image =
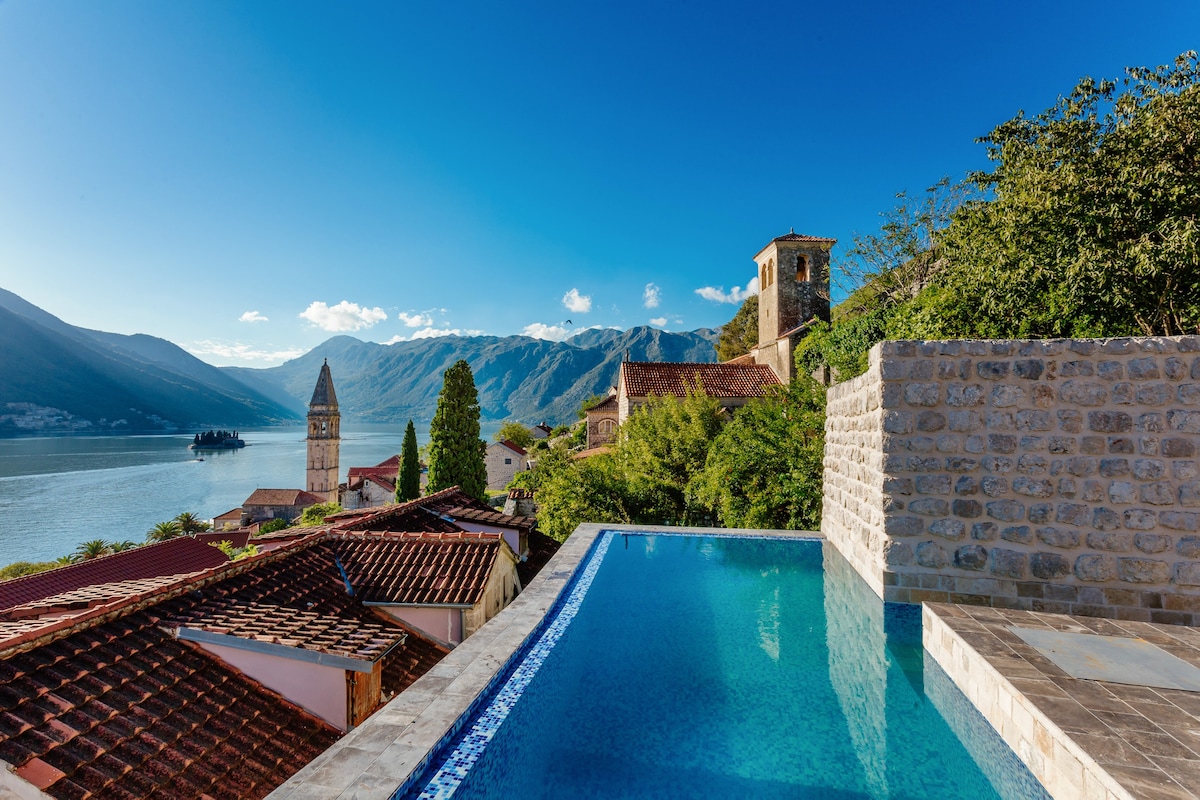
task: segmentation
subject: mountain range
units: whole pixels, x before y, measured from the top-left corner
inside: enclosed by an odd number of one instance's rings
[[[166,340],[142,334],[121,335],[72,326],[8,291],[0,291],[0,436],[27,433],[146,433],[291,424],[302,420],[323,360],[329,361],[344,422],[402,423],[411,418],[422,427],[432,419],[445,370],[461,358],[472,366],[484,423],[511,420],[557,424],[573,421],[582,401],[615,385],[620,360],[713,362],[718,329],[673,333],[647,327],[584,330],[563,343],[518,336],[441,337],[382,345],[344,336],[333,337],[299,358],[268,369],[213,367]]]

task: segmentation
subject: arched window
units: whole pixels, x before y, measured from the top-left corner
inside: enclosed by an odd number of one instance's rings
[[[616,425],[615,421],[611,419],[601,419],[598,424],[598,432],[602,435],[610,435],[615,431]]]
[[[807,282],[810,280],[809,271],[809,262],[807,258],[803,256],[799,256],[797,260],[796,277],[797,282]]]
[[[768,286],[773,284],[775,281],[774,263],[772,259],[768,261],[767,272],[767,278],[768,276],[767,284]]]

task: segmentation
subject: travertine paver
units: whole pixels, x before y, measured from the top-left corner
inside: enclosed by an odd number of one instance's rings
[[[1148,642],[1194,666],[1200,667],[1200,630],[1186,627],[949,604],[924,604],[924,646],[1056,798],[1142,798],[1158,800],[1195,800],[1200,797],[1200,693],[1073,678],[1013,632],[1010,626],[1137,639]]]

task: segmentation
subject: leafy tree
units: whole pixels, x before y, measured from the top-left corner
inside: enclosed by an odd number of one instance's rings
[[[231,540],[223,540],[217,543],[212,543],[211,546],[217,547],[232,561],[242,560],[259,554],[259,549],[256,544],[248,543],[245,547],[239,548],[234,546]]]
[[[717,357],[719,361],[725,361],[749,353],[758,344],[759,310],[758,295],[751,295],[744,302],[730,322],[723,326],[716,346]]]
[[[528,448],[535,440],[533,435],[527,427],[518,422],[510,421],[503,423],[493,436],[493,441],[498,442],[509,441],[517,445],[522,448]]]
[[[183,535],[183,531],[181,525],[175,520],[157,523],[147,534],[146,541],[154,543],[166,541],[177,537]]]
[[[94,559],[109,553],[109,543],[102,539],[96,539],[81,543],[76,549],[76,553],[81,560],[89,560]]]
[[[40,562],[19,561],[8,565],[0,569],[0,580],[6,580],[32,574],[34,574],[61,566],[61,563],[56,561]]]
[[[299,527],[307,527],[318,526],[324,523],[326,517],[344,510],[339,503],[333,502],[323,502],[305,508],[296,523]]]
[[[287,519],[280,518],[274,518],[260,525],[256,535],[260,535],[285,529],[291,526]]]
[[[122,541],[113,541],[108,543],[108,547],[109,551],[114,553],[132,549],[140,546],[138,543],[128,540]]]
[[[969,179],[986,197],[968,203],[955,214],[942,242],[946,265],[936,280],[936,291],[924,292],[898,330],[913,335],[1001,337],[1164,335],[1195,333],[1200,327],[1200,59],[1192,51],[1177,58],[1173,67],[1129,68],[1123,82],[1084,80],[1050,109],[1029,118],[1022,112],[982,138],[994,167]]]
[[[420,494],[420,467],[417,440],[414,425],[410,418],[407,425],[400,455],[400,465],[396,482],[395,499],[398,504],[418,498]]]
[[[444,382],[431,426],[428,483],[428,492],[435,492],[457,485],[465,493],[481,500],[485,500],[487,479],[483,456],[485,444],[480,438],[480,407],[471,369],[465,360],[459,360],[444,373]]]
[[[626,486],[611,455],[599,455],[573,462],[569,457],[555,464],[543,478],[538,495],[538,525],[540,530],[558,541],[565,541],[579,524],[587,522],[610,522],[625,523],[637,521],[625,506]]]
[[[580,405],[576,412],[577,419],[586,419],[588,409],[607,399],[609,393],[597,393],[585,398]]]
[[[179,514],[174,520],[180,527],[183,534],[192,534],[200,532],[206,532],[211,529],[211,525],[197,517],[194,513],[185,511]]]
[[[819,528],[822,497],[825,388],[808,377],[802,376],[772,397],[754,400],[739,410],[717,436],[708,450],[704,469],[693,477],[689,489],[696,502],[705,507],[726,526],[735,527],[815,530]]]

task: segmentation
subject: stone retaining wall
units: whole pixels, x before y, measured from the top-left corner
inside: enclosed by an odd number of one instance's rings
[[[824,533],[885,600],[956,602],[1182,624],[1200,623],[1200,336],[1096,340],[884,342],[872,349],[867,373],[830,389],[826,429]]]

